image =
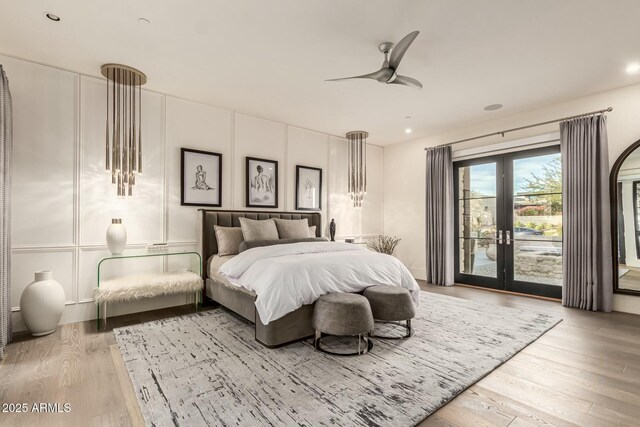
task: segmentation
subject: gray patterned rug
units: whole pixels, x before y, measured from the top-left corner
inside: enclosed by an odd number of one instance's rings
[[[114,331],[147,425],[159,426],[192,426],[335,425],[402,426],[415,425],[525,347],[562,320],[551,315],[483,304],[422,291],[420,308],[413,322],[415,335],[407,340],[399,341],[375,339],[372,352],[360,357],[335,357],[315,352],[310,342],[293,344],[279,349],[267,349],[255,341],[253,327],[221,309],[120,328]]]

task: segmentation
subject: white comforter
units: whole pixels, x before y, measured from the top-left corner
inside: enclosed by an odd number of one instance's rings
[[[411,292],[413,300],[417,307],[419,300],[419,286],[406,267],[397,259],[392,256],[369,251],[357,245],[344,243],[306,242],[254,248],[244,251],[220,267],[219,273],[233,285],[243,287],[256,293],[256,308],[261,320],[265,324],[278,319],[304,305],[314,303],[322,294],[345,292],[359,292],[372,285],[389,285],[402,286]]]

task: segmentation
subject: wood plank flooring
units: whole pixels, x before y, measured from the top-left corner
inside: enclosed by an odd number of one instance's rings
[[[619,288],[624,289],[640,291],[640,268],[620,264],[619,269],[624,268],[630,270],[625,274],[619,278]]]
[[[505,306],[549,312],[563,317],[564,321],[421,423],[421,426],[443,425],[450,426],[486,425],[491,426],[640,426],[640,360],[637,355],[640,350],[640,316],[622,313],[596,313],[564,308],[559,303],[459,286],[449,288],[421,285],[428,291]]]
[[[479,301],[492,305],[499,305],[554,313],[563,317],[564,321],[517,355],[422,422],[419,426],[508,426],[512,427],[547,426],[640,426],[640,316],[621,313],[593,313],[563,308],[559,303],[555,302],[458,286],[443,288],[420,283],[426,291]],[[193,305],[111,318],[108,329],[97,332],[94,321],[63,325],[52,335],[36,339],[23,335],[8,347],[7,357],[0,364],[0,403],[70,403],[70,413],[0,413],[0,426],[139,426],[143,422],[130,380],[116,344],[111,328],[190,313]]]

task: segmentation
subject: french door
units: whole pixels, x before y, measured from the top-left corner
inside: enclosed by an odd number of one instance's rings
[[[455,220],[455,282],[561,299],[562,291],[562,179],[559,147],[555,146],[469,160],[454,162]]]

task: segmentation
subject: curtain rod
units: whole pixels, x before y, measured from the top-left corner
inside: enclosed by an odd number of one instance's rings
[[[533,124],[510,129],[477,136],[439,145],[436,147],[441,147],[484,138],[494,136],[500,135],[504,137],[504,134],[521,130],[569,120],[582,117],[590,116],[607,112],[611,112],[613,109],[612,107],[608,107],[608,108],[591,112],[570,116],[538,123]],[[424,147],[425,152],[427,149],[435,147]]]

